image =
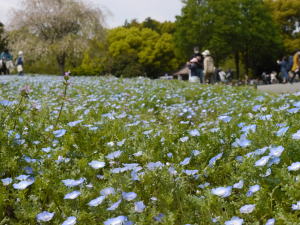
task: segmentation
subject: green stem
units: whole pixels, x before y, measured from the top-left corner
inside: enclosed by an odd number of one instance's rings
[[[59,111],[59,114],[56,120],[56,122],[54,128],[58,127],[57,126],[62,113],[62,111],[64,107],[65,103],[65,99],[67,94],[68,83],[66,83],[65,86],[63,98],[63,101]]]

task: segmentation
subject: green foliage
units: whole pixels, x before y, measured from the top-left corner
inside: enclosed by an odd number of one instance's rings
[[[209,48],[214,54],[217,64],[227,58],[232,56],[236,57],[237,63],[241,58],[245,66],[246,72],[250,69],[254,74],[258,74],[262,70],[267,69],[272,65],[281,49],[281,40],[270,14],[263,2],[260,0],[232,0],[224,1],[220,0],[212,1],[207,1],[187,0],[182,11],[182,15],[177,17],[175,39],[181,50],[181,55],[188,56],[195,45],[203,49]]]
[[[284,39],[284,44],[288,53],[294,52],[295,50],[299,49],[300,43],[300,34],[299,30],[300,14],[300,2],[297,0],[265,0],[266,4],[269,6],[272,11],[272,14],[274,19],[278,25],[280,29],[282,35]]]
[[[164,33],[161,35],[153,30],[146,28],[131,27],[131,28],[120,27],[110,30],[108,33],[107,39],[108,45],[108,70],[111,74],[115,74],[118,76],[130,77],[131,76],[142,76],[145,74],[149,77],[156,77],[166,72],[170,72],[176,69],[177,65],[177,60],[174,53],[174,45],[172,36],[168,33]]]

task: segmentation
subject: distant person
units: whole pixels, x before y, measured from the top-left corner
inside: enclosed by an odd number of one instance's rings
[[[281,72],[280,80],[281,78],[283,83],[287,83],[289,77],[288,72],[289,70],[289,66],[290,68],[288,58],[284,56],[281,61],[279,59],[277,62],[280,67],[280,74]]]
[[[5,74],[10,74],[10,70],[14,69],[13,68],[13,61],[12,63],[13,58],[8,49],[5,49],[4,52],[1,53],[0,58],[2,62],[2,72]]]
[[[204,57],[204,77],[206,81],[207,79],[210,84],[214,84],[215,82],[215,70],[214,61],[211,55],[209,50],[205,50],[202,54]]]
[[[195,54],[193,58],[188,62],[187,61],[187,65],[191,72],[191,77],[196,77],[196,78],[198,77],[203,84],[203,77],[202,68],[201,64],[202,66],[201,59],[202,61],[201,55],[197,54]]]
[[[15,62],[17,69],[17,71],[19,76],[23,76],[24,74],[24,62],[23,53],[24,52],[20,51],[19,50],[18,57],[16,60],[16,64]]]
[[[294,83],[293,82],[297,74],[299,75],[300,63],[300,51],[298,51],[294,54],[293,59],[293,64],[291,70],[292,78],[291,76],[290,83]]]
[[[204,77],[203,71],[204,67],[203,62],[204,64],[204,58],[200,53],[196,53],[195,56],[197,58],[196,69],[197,76],[200,78],[200,83],[204,84],[203,83],[205,82]]]

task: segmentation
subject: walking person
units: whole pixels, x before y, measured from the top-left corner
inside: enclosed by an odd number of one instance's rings
[[[289,63],[287,57],[284,56],[281,61],[279,59],[277,62],[280,67],[281,78],[283,83],[287,83],[289,75],[288,76],[289,67]]]
[[[291,76],[290,83],[294,83],[293,82],[297,74],[299,74],[300,64],[300,51],[298,51],[294,54],[293,59],[293,64],[291,70],[292,78]]]
[[[23,76],[24,75],[24,71],[23,67],[24,65],[23,52],[21,51],[19,51],[18,56],[17,60],[16,58],[16,63],[15,63],[17,67],[17,71],[19,76]]]
[[[215,70],[214,61],[211,55],[209,50],[205,50],[202,54],[204,57],[204,80],[209,80],[207,81],[211,84],[214,84],[215,82]]]

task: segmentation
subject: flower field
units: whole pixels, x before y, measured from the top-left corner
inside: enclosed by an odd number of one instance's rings
[[[261,225],[300,224],[300,93],[280,95],[261,93],[251,88],[222,86],[202,86],[185,82],[138,79],[128,79],[84,77],[73,77],[69,80],[62,77],[36,76],[21,77],[0,75],[0,224],[100,224],[109,225],[150,224],[183,225],[190,224]]]

